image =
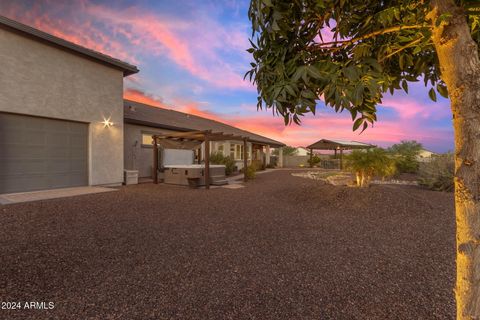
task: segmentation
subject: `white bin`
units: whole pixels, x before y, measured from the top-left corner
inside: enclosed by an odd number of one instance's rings
[[[138,170],[124,170],[124,184],[127,185],[138,184]]]

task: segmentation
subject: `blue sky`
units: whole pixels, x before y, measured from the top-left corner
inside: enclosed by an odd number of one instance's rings
[[[271,111],[256,111],[256,89],[242,78],[249,68],[250,56],[246,51],[251,30],[247,14],[249,1],[193,1],[189,0],[163,1],[68,1],[40,0],[36,1],[0,1],[0,14],[79,44],[139,66],[140,73],[125,79],[125,97],[159,106],[192,113],[228,123],[295,146],[307,145],[321,138],[351,139],[386,146],[404,140],[417,140],[433,151],[443,152],[453,149],[453,133],[448,100],[442,98],[436,103],[429,100],[426,90],[421,83],[412,84],[409,95],[399,91],[392,96],[387,95],[379,108],[377,124],[360,135],[352,131],[351,117],[347,114],[336,114],[319,102],[318,115],[305,117],[302,126],[292,125],[285,127],[281,118],[273,117]]]

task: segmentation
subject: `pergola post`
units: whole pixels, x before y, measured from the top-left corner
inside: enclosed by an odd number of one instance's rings
[[[270,164],[270,157],[271,153],[270,149],[270,145],[266,145],[266,151],[265,160],[266,164],[264,165],[269,166]]]
[[[310,168],[313,168],[313,149],[310,149]]]
[[[210,187],[210,167],[209,169],[210,161],[210,145],[209,134],[205,135],[204,146],[205,153],[204,157],[205,163],[205,185],[206,189],[209,189]]]
[[[283,147],[280,147],[279,149],[278,162],[278,166],[279,168],[283,168]]]
[[[244,153],[243,151],[244,168],[244,181],[246,182],[248,180],[247,173],[248,162],[247,157],[247,140],[245,137],[243,140],[243,145]]]
[[[343,150],[344,149],[340,148],[340,170],[343,170]]]
[[[157,138],[156,136],[152,136],[153,140],[153,179],[155,184],[158,184],[158,149]]]

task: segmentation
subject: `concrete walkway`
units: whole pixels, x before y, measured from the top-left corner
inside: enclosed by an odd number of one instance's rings
[[[103,187],[85,186],[87,187],[77,187],[57,189],[37,191],[17,193],[5,194],[0,194],[0,204],[10,204],[43,200],[59,198],[76,196],[97,193],[101,193],[105,192],[116,191],[116,189]]]

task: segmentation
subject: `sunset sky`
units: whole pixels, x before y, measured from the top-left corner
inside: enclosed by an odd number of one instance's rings
[[[321,138],[358,140],[384,146],[388,146],[401,140],[417,140],[433,151],[444,152],[453,149],[453,134],[448,100],[441,98],[436,104],[428,99],[427,91],[420,82],[411,86],[409,95],[399,91],[393,96],[387,95],[379,109],[377,124],[360,135],[352,130],[350,114],[336,114],[320,102],[317,115],[305,117],[301,126],[293,125],[285,127],[282,118],[272,116],[271,111],[256,111],[256,88],[243,79],[243,75],[249,68],[250,56],[246,51],[251,33],[247,12],[249,2],[232,0],[118,1],[40,1],[12,1],[0,0],[0,14],[81,45],[136,65],[141,70],[138,74],[125,78],[125,98],[204,116],[240,127],[295,146],[305,146]]]

